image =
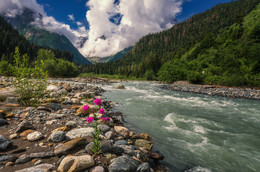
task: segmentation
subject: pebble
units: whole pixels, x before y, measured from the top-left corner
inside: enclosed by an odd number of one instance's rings
[[[66,135],[65,132],[61,131],[56,131],[54,132],[49,136],[48,141],[51,141],[56,143],[60,142],[64,140]]]
[[[34,132],[27,135],[27,139],[30,141],[36,141],[42,138],[43,136],[43,134],[37,131]]]

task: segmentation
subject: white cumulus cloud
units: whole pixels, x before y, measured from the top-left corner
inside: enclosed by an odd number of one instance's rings
[[[89,31],[88,40],[80,50],[84,56],[94,56],[105,57],[114,54],[123,49],[130,46],[135,44],[141,37],[146,35],[150,33],[158,32],[169,28],[173,26],[175,17],[181,10],[182,0],[120,0],[120,3],[116,4],[115,5],[114,0],[91,0],[86,3],[91,8],[87,12],[86,17],[89,23]],[[115,16],[114,22],[111,22],[111,18]],[[117,23],[120,17],[121,22]]]
[[[158,32],[173,26],[175,17],[179,13],[181,12],[181,7],[183,0],[120,0],[119,3],[114,3],[116,0],[90,0],[85,3],[90,8],[86,13],[86,18],[89,24],[89,30],[87,30],[83,23],[75,21],[75,18],[73,14],[69,14],[68,18],[78,25],[78,29],[71,29],[70,25],[58,21],[53,17],[46,14],[42,5],[38,4],[36,0],[0,0],[0,13],[10,17],[14,17],[18,14],[21,14],[25,8],[31,9],[41,15],[35,15],[35,20],[32,24],[50,31],[53,32],[65,35],[79,50],[85,57],[93,57],[91,56],[106,57],[116,53],[125,48],[133,45],[142,37],[150,33]]]
[[[30,24],[32,24],[38,27],[43,28],[49,31],[64,35],[75,45],[76,45],[79,40],[80,37],[86,37],[88,33],[88,32],[84,26],[80,26],[78,30],[74,30],[70,28],[70,25],[57,21],[54,17],[50,16],[47,16],[47,15],[44,10],[43,5],[38,4],[36,0],[0,0],[0,14],[10,17],[14,17],[17,15],[22,14],[25,8],[32,9],[35,13],[36,11],[35,20]],[[73,13],[72,15],[69,15],[71,19],[75,20]]]

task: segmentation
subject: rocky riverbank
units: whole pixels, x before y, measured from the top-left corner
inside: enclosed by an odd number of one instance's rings
[[[107,171],[111,172],[132,171],[148,172],[151,171],[165,171],[165,169],[159,165],[159,161],[163,159],[163,155],[152,150],[153,145],[150,135],[143,133],[135,133],[124,126],[124,113],[111,111],[114,103],[103,99],[101,107],[107,112],[102,116],[110,119],[109,122],[98,120],[98,126],[101,131],[100,137],[101,149],[101,154],[94,156],[91,148],[93,147],[93,138],[92,133],[94,130],[93,123],[87,123],[85,118],[98,112],[98,107],[93,104],[93,99],[100,98],[104,90],[96,86],[84,84],[58,83],[57,82],[49,83],[46,95],[39,106],[35,107],[24,107],[19,104],[13,92],[12,85],[7,79],[1,76],[0,101],[0,171],[7,172],[17,171],[22,172],[45,171],[83,171],[100,172]],[[86,111],[82,111],[83,106],[87,104],[90,108]]]
[[[200,85],[190,84],[186,82],[177,82],[173,84],[163,85],[162,88],[165,89],[176,91],[187,92],[192,92],[202,94],[210,95],[215,96],[219,96],[233,98],[243,98],[260,100],[260,91],[259,89],[243,88],[228,87],[224,87],[213,85]]]

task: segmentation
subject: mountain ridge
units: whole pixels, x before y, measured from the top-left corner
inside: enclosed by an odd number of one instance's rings
[[[34,20],[36,16],[40,18],[43,17],[39,14],[30,9],[26,8],[23,11],[23,13],[14,17],[5,17],[6,20],[11,23],[14,27],[18,29],[19,33],[25,36],[30,42],[40,46],[47,47],[54,49],[57,49],[71,52],[74,56],[73,62],[80,64],[91,64],[75,47],[64,35],[56,34],[58,33],[51,32],[42,28],[37,27],[31,24]]]

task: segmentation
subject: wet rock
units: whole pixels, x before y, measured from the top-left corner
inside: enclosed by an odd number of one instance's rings
[[[147,153],[150,158],[157,160],[163,160],[164,158],[164,157],[161,153],[157,152],[153,152],[151,151]]]
[[[151,169],[149,168],[151,168],[149,164],[150,163],[144,162],[146,163],[142,163],[142,164],[138,166],[137,171],[138,172],[151,172]]]
[[[31,159],[31,157],[26,155],[27,154],[24,154],[20,156],[15,162],[17,164],[23,164],[29,162]]]
[[[117,145],[117,147],[119,147],[123,149],[124,151],[124,153],[131,155],[135,155],[134,149],[135,151],[136,147],[132,145],[128,146],[130,145]]]
[[[122,155],[124,153],[124,149],[118,146],[112,146],[111,151],[110,149],[110,153],[116,154],[118,156]]]
[[[33,129],[33,127],[31,123],[29,123],[29,121],[25,119],[26,120],[24,120],[19,124],[18,125],[17,130],[16,128],[15,133],[19,133],[28,129]]]
[[[70,131],[66,134],[68,138],[69,137],[71,139],[83,137],[92,137],[92,133],[94,130],[94,128],[90,127],[86,127],[88,128],[84,128],[74,129]]]
[[[136,160],[135,160],[127,155],[123,155],[125,156],[121,156],[112,160],[112,162],[109,166],[109,172],[135,172],[138,167],[140,163]]]
[[[65,139],[65,132],[61,131],[56,131],[54,132],[49,136],[48,141],[51,141],[56,143],[60,142]]]
[[[70,121],[66,123],[65,126],[71,129],[74,128],[78,127],[77,126],[77,123],[74,121]]]
[[[0,150],[6,150],[7,148],[12,146],[13,144],[13,142],[2,135],[0,135]]]
[[[42,138],[43,137],[42,133],[41,133],[37,131],[34,132],[27,135],[27,139],[30,141],[36,141]]]
[[[119,140],[115,142],[115,145],[127,145],[127,141],[123,140]]]
[[[79,115],[86,115],[97,112],[99,110],[99,106],[95,105],[89,105],[89,108],[85,111],[84,112],[83,107],[86,105],[81,106],[77,111],[76,113],[77,117]]]
[[[52,92],[56,92],[60,89],[56,86],[54,85],[48,85],[46,89],[48,91]]]
[[[120,126],[115,126],[114,128],[116,132],[125,136],[125,137],[129,136],[129,130],[127,128]]]
[[[55,156],[54,152],[52,151],[48,152],[45,152],[31,153],[30,156],[32,159],[37,158],[47,158]]]
[[[14,171],[17,172],[44,172],[53,171],[55,167],[54,165],[50,164],[42,164],[35,166],[28,168],[27,168],[20,170]]]
[[[0,119],[0,126],[8,125],[8,123],[5,119],[1,118]]]
[[[141,134],[134,134],[132,135],[132,139],[141,139],[150,140],[151,138],[148,134],[144,133],[139,133]]]
[[[142,139],[139,139],[135,141],[135,145],[138,147],[141,147],[147,149],[147,150],[151,150],[153,146],[152,142]]]
[[[54,151],[55,155],[61,156],[62,155],[66,155],[74,151],[80,146],[86,144],[86,139],[84,138],[78,138],[74,139],[65,143],[62,145],[56,148],[55,149]]]
[[[94,166],[95,163],[93,158],[89,155],[85,155],[81,156],[73,156],[65,157],[60,164],[58,168],[58,171],[63,172],[80,172],[84,170],[93,166]]]
[[[111,142],[110,141],[102,140],[100,143],[102,152],[104,153],[109,152],[111,152],[112,146],[113,146]]]
[[[108,139],[111,139],[117,136],[117,134],[112,131],[109,131],[105,133],[105,137]]]
[[[125,86],[121,84],[118,84],[112,87],[115,89],[125,89]]]
[[[107,125],[106,125],[101,124],[97,126],[99,127],[101,132],[104,133],[108,132],[108,130],[109,132],[111,128]]]

